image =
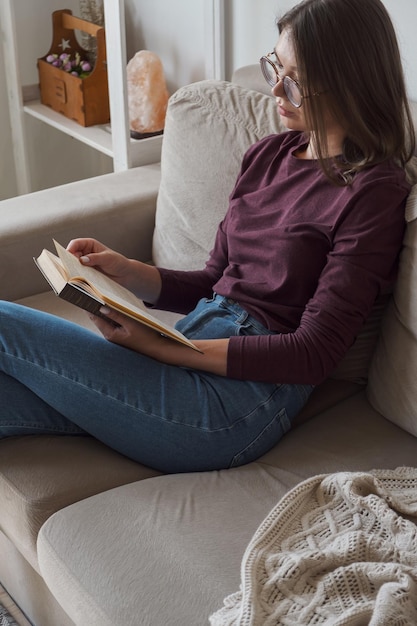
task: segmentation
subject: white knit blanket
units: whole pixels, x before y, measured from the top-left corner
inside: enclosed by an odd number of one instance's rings
[[[296,486],[275,507],[257,530],[246,550],[242,561],[240,591],[226,598],[223,607],[209,618],[211,626],[315,626],[319,625],[334,626],[350,625],[361,626],[417,626],[417,525],[417,469],[403,468],[393,470],[377,470],[367,473],[340,473],[316,476]]]

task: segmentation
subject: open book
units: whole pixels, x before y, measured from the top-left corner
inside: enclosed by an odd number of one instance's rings
[[[99,310],[104,304],[144,324],[158,332],[191,348],[198,350],[195,345],[177,330],[163,323],[153,316],[149,314],[143,302],[131,292],[104,274],[92,267],[83,266],[76,256],[72,254],[54,240],[58,256],[45,249],[34,261],[55,293],[60,297],[69,302],[96,315],[103,317]]]

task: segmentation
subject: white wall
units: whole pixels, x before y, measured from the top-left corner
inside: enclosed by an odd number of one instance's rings
[[[207,76],[207,42],[205,38],[206,0],[125,0],[127,43],[127,55],[129,59],[139,49],[154,50],[163,60],[168,87],[171,93],[181,85],[203,79]],[[36,120],[26,115],[29,157],[34,188],[39,189],[111,171],[112,163],[108,158]],[[243,65],[257,63],[260,56],[273,47],[277,36],[275,22],[277,16],[296,4],[298,0],[224,0],[226,31],[226,78],[231,78],[232,70]],[[64,6],[79,14],[77,0],[14,0],[19,41],[20,67],[23,84],[37,83],[36,59],[49,49],[51,37],[51,12]],[[417,44],[415,38],[415,30],[417,23],[417,0],[384,0],[396,26],[404,61],[410,97],[417,100]],[[14,171],[6,89],[0,91],[0,114],[3,121],[0,137],[0,199],[16,195],[16,175]],[[0,60],[0,85],[5,83],[4,65]]]
[[[205,23],[204,0],[125,0],[127,51],[127,58],[131,58],[138,50],[145,49],[152,50],[158,54],[163,62],[168,88],[172,94],[179,86],[200,80],[205,79]]]
[[[390,13],[396,28],[402,54],[408,89],[410,98],[417,101],[417,42],[416,38],[417,16],[417,4],[416,0],[384,0],[384,3]]]
[[[234,69],[246,65],[257,63],[260,57],[273,49],[277,38],[276,17],[297,3],[290,0],[226,0],[226,66],[227,76],[230,77]]]

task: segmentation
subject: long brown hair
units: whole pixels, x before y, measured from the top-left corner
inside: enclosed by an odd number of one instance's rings
[[[349,184],[356,172],[375,164],[392,158],[404,165],[413,155],[415,143],[414,127],[408,102],[399,48],[393,25],[388,13],[380,0],[305,0],[286,13],[277,23],[280,34],[286,28],[292,36],[297,62],[300,82],[304,93],[326,92],[320,96],[309,98],[306,116],[309,125],[314,131],[312,137],[321,167],[327,176],[337,184]],[[320,102],[322,97],[326,98],[326,104],[329,111],[341,124],[346,131],[342,159],[337,168],[332,160],[328,158],[326,131],[323,109]]]

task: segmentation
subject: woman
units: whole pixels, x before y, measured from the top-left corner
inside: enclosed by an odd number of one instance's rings
[[[4,302],[1,308],[0,388],[2,407],[9,407],[0,422],[0,437],[22,434],[90,434],[129,457],[166,472],[201,470],[232,467],[254,460],[271,448],[286,432],[315,385],[327,377],[351,345],[379,293],[392,283],[404,229],[404,206],[409,190],[402,167],[411,156],[414,139],[397,44],[390,18],[379,0],[305,0],[279,20],[279,38],[274,51],[260,61],[289,132],[262,140],[248,150],[205,270],[186,272],[156,268],[126,258],[91,239],[72,240],[67,247],[85,263],[100,269],[153,305],[187,314],[177,327],[201,349],[201,354],[182,346],[107,308],[102,312],[121,326],[117,327],[100,318],[93,319],[104,338],[56,318]]]

